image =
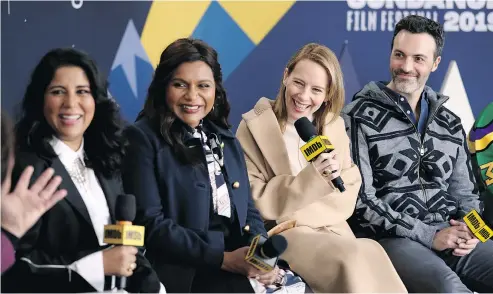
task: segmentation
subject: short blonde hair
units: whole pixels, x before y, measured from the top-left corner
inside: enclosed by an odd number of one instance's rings
[[[321,107],[314,113],[314,123],[318,134],[322,133],[328,114],[332,112],[333,116],[330,122],[335,121],[340,114],[345,102],[345,95],[342,71],[338,60],[334,52],[325,46],[315,43],[310,43],[305,45],[292,56],[286,67],[288,76],[292,72],[299,61],[307,59],[317,63],[325,69],[328,75],[329,79],[327,87],[328,88],[326,100],[327,103],[323,103]],[[285,95],[286,87],[281,80],[281,86],[276,98],[274,105],[274,111],[283,132],[284,132],[288,114],[287,111]]]

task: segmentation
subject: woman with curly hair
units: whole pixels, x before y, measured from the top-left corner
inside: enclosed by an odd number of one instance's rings
[[[34,70],[22,103],[22,116],[16,127],[17,146],[19,150],[13,175],[14,180],[26,166],[33,166],[35,177],[50,166],[62,179],[61,188],[67,190],[67,196],[48,211],[20,241],[16,253],[18,261],[2,279],[2,292],[87,292],[111,290],[121,284],[121,277],[128,277],[125,290],[129,292],[157,292],[164,289],[149,263],[136,247],[130,246],[108,247],[104,242],[104,226],[115,222],[115,209],[118,197],[123,191],[120,174],[120,168],[124,154],[123,126],[117,106],[108,96],[106,81],[99,72],[94,61],[88,55],[73,49],[54,49],[44,56]],[[18,281],[30,281],[25,284]]]

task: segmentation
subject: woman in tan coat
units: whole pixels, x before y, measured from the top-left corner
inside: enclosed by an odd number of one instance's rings
[[[346,221],[353,213],[361,182],[359,170],[350,160],[349,143],[343,120],[338,116],[344,104],[344,93],[341,69],[334,53],[326,47],[318,44],[307,44],[291,58],[285,70],[280,90],[275,102],[262,97],[252,110],[244,115],[237,131],[237,137],[244,149],[253,196],[257,206],[266,222],[274,221],[276,225],[269,233],[280,233],[287,238],[289,246],[282,257],[303,277],[315,292],[407,292],[387,255],[378,243],[368,239],[356,239]],[[312,164],[306,161],[299,149],[304,143],[296,132],[294,121],[304,116],[313,122],[318,134],[328,136],[335,148],[334,152],[321,154]],[[330,181],[338,176],[343,179],[346,191],[341,193]]]

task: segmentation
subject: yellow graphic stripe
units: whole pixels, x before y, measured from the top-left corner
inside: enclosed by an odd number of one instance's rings
[[[468,136],[467,141],[468,147],[471,154],[475,154],[476,153],[474,145],[474,142],[470,141],[470,139]]]
[[[141,38],[142,44],[154,68],[157,66],[161,54],[165,47],[177,39],[185,37],[190,37],[209,5],[211,1],[154,1],[149,11],[144,27]]]
[[[487,148],[489,144],[493,141],[493,133],[490,133],[488,134],[482,138],[473,142],[475,152],[479,152]]]
[[[291,7],[296,1],[232,1],[222,0],[218,2],[228,13],[245,33],[254,43],[257,46]]]

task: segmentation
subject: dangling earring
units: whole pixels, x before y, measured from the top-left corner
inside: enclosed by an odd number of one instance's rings
[[[211,110],[213,113],[215,109],[215,105],[218,100],[219,99],[221,98],[220,94],[216,94],[216,97],[215,97],[213,106]]]

